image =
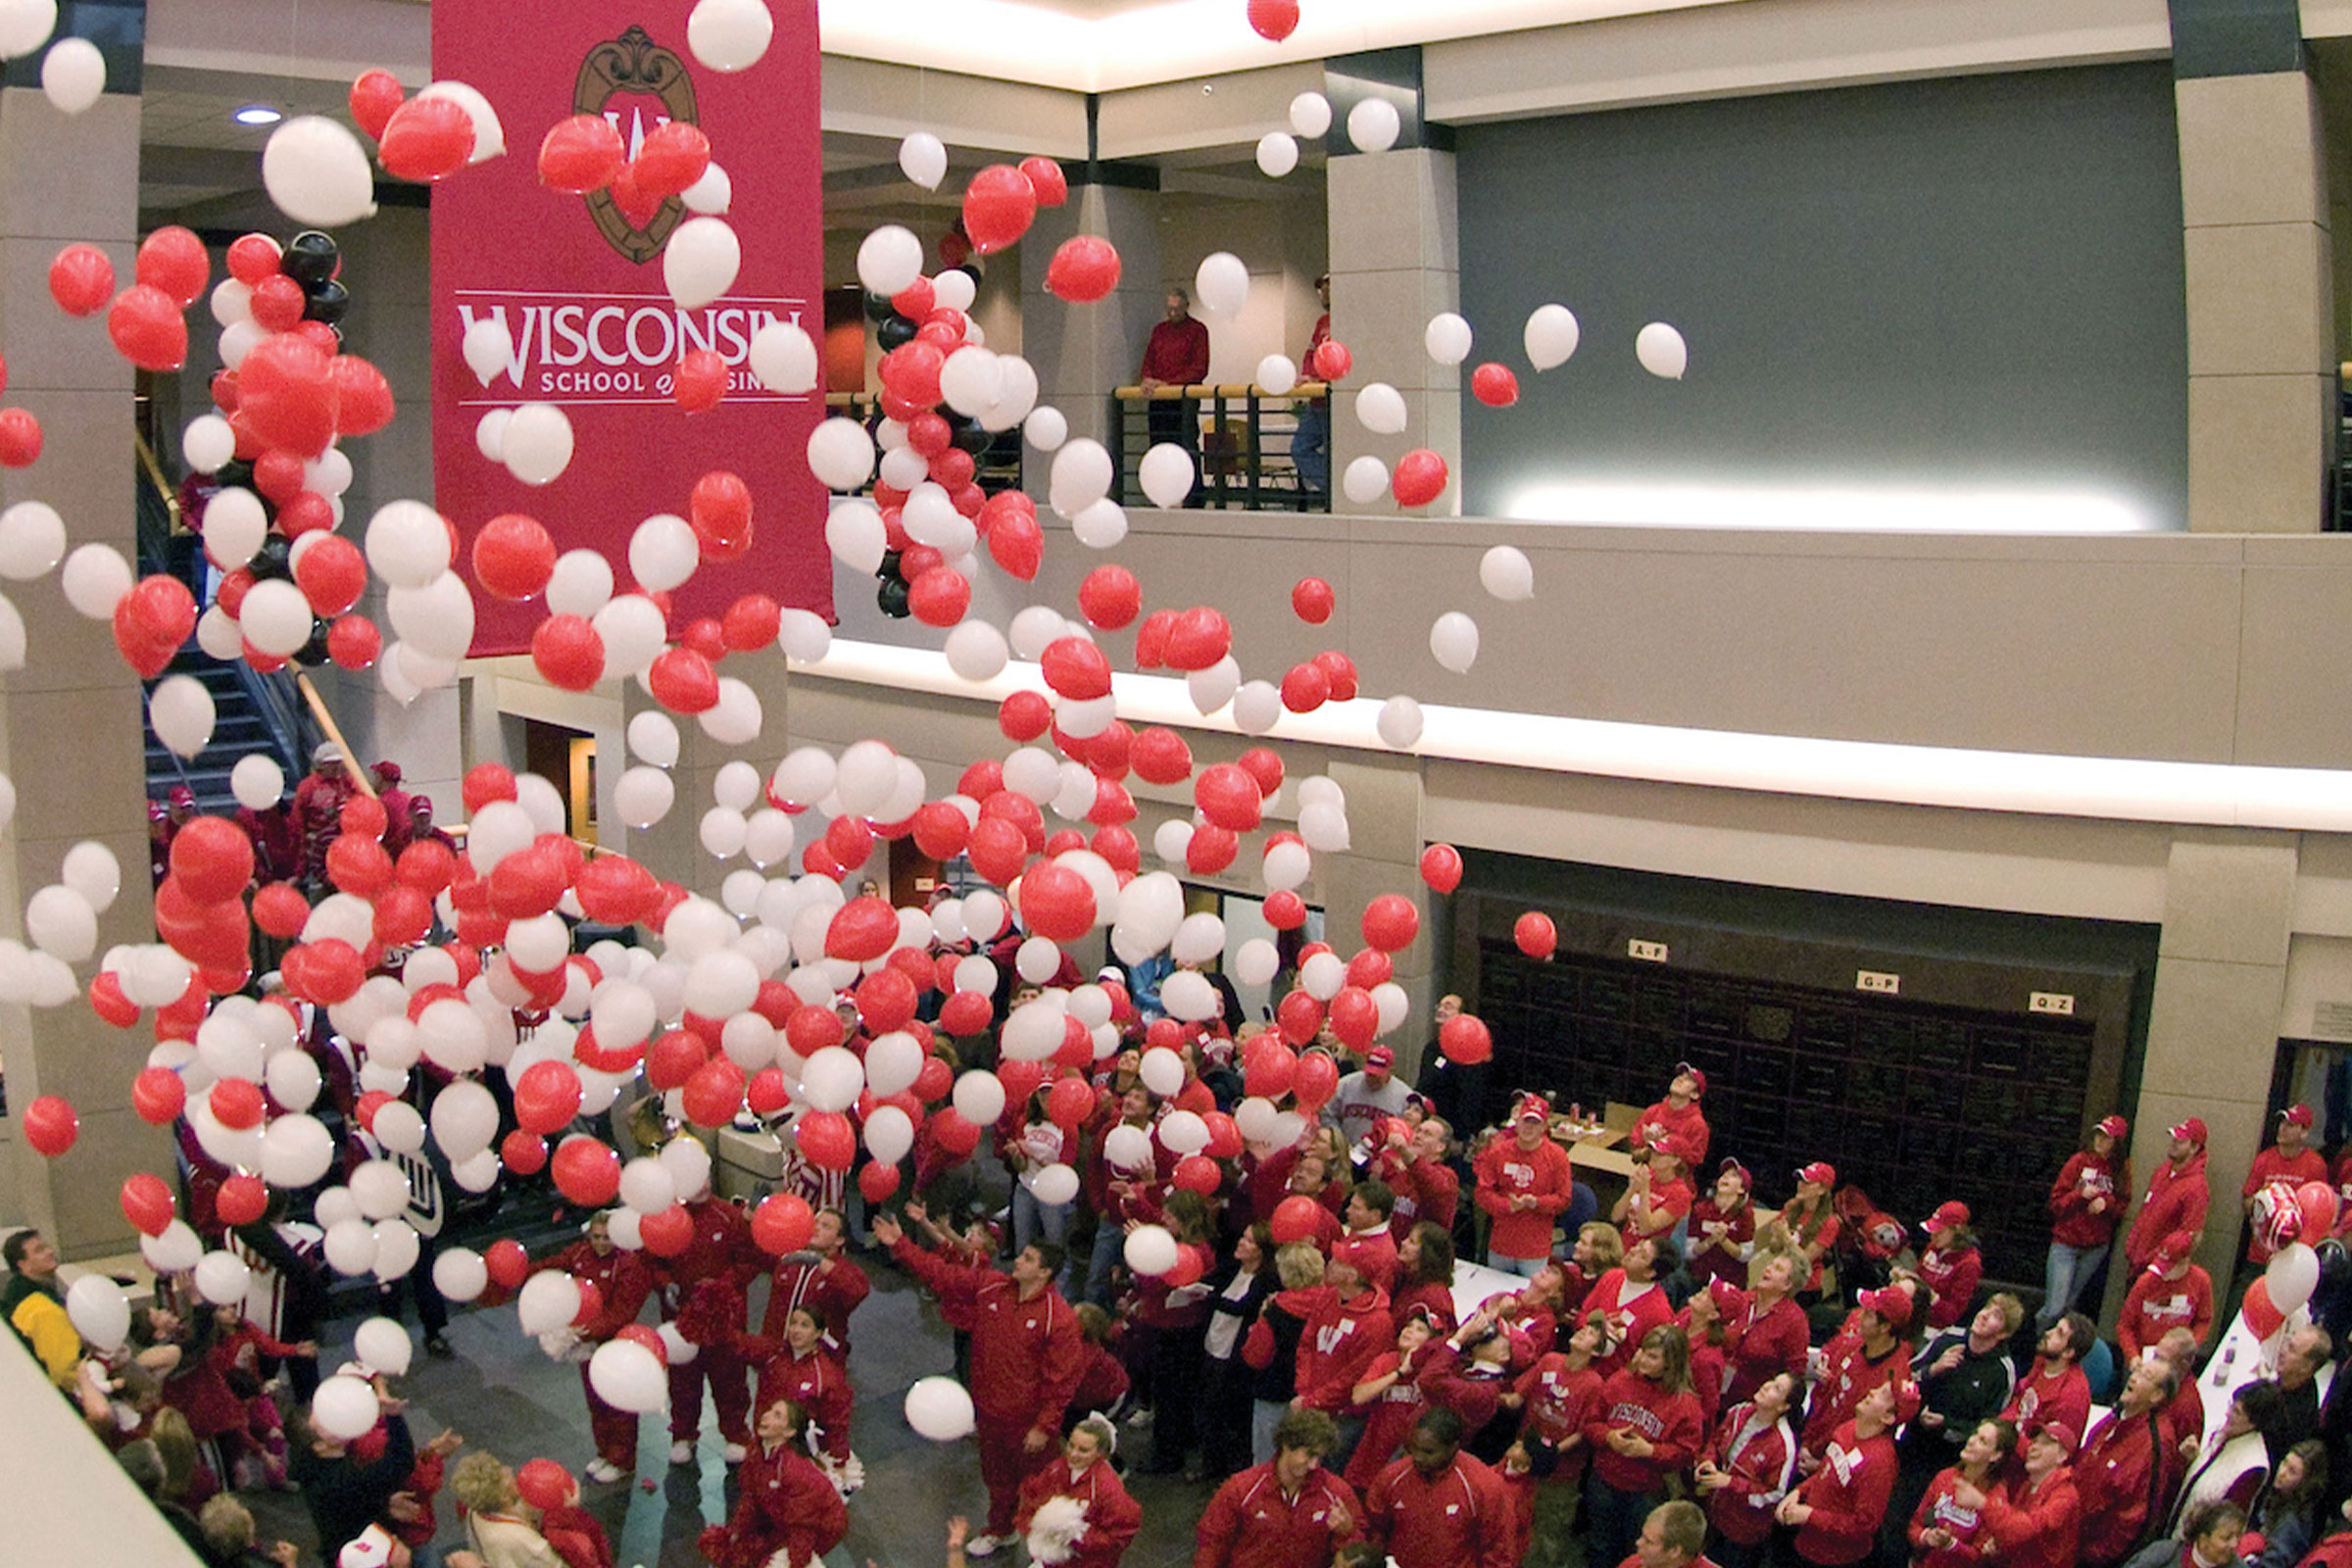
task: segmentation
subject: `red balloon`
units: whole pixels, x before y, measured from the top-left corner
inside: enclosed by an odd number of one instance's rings
[[[674,712],[689,714],[705,713],[717,705],[719,698],[716,672],[708,659],[690,649],[674,646],[656,658],[647,673],[647,683],[657,701]]]
[[[968,1037],[986,1033],[994,1018],[993,1000],[987,992],[959,991],[951,995],[941,1011],[940,1022],[943,1029],[952,1036]]]
[[[681,194],[703,177],[711,157],[707,135],[693,123],[672,120],[646,136],[631,166],[638,191],[657,200]]]
[[[1066,202],[1068,193],[1066,174],[1054,160],[1041,156],[1033,156],[1024,160],[1019,167],[1035,192],[1038,207],[1047,209],[1062,207]]]
[[[544,136],[537,165],[541,183],[560,192],[583,196],[608,185],[626,161],[625,149],[617,128],[599,115],[579,114],[559,122]]]
[[[1108,240],[1094,235],[1079,235],[1065,241],[1057,249],[1049,266],[1046,281],[1047,291],[1069,303],[1092,303],[1107,297],[1116,287],[1122,271],[1121,258]]]
[[[268,1207],[268,1193],[266,1185],[258,1176],[237,1173],[224,1179],[215,1194],[215,1214],[223,1225],[234,1227],[254,1223],[262,1218]]]
[[[1364,949],[1348,960],[1346,969],[1346,984],[1368,991],[1394,978],[1394,964],[1388,954],[1375,949]]]
[[[707,413],[718,407],[727,389],[728,370],[725,360],[713,350],[697,347],[684,353],[672,371],[673,399],[681,410],[691,415]]]
[[[43,445],[43,433],[38,418],[27,410],[13,408],[0,411],[0,467],[19,468],[27,467],[39,458]]]
[[[385,170],[397,178],[419,182],[436,181],[466,167],[474,149],[474,129],[471,117],[463,105],[448,97],[419,97],[403,102],[391,115],[378,141],[378,158]]]
[[[1275,1035],[1261,1035],[1256,1038],[1266,1044],[1251,1053],[1245,1068],[1245,1087],[1248,1095],[1268,1100],[1278,1100],[1291,1091],[1297,1069],[1297,1056]]]
[[[1304,1194],[1295,1194],[1283,1199],[1277,1205],[1269,1221],[1269,1228],[1276,1242],[1283,1245],[1313,1239],[1319,1232],[1321,1224],[1321,1205],[1315,1198]]]
[[[364,670],[373,664],[381,650],[381,635],[371,620],[361,614],[347,614],[336,619],[328,630],[328,651],[330,659],[341,668],[354,671]]]
[[[143,1236],[160,1236],[174,1218],[174,1206],[172,1192],[160,1178],[150,1173],[140,1172],[125,1179],[121,1190],[121,1206],[125,1217]]]
[[[1328,621],[1335,609],[1336,597],[1331,585],[1321,578],[1309,577],[1302,579],[1293,587],[1291,603],[1296,615],[1308,624],[1320,625]]]
[[[1224,870],[1232,864],[1238,853],[1238,836],[1232,831],[1211,822],[1198,826],[1187,844],[1186,858],[1188,868],[1198,875],[1214,875]]]
[[[166,1125],[178,1116],[184,1107],[185,1095],[184,1084],[176,1072],[163,1066],[152,1066],[141,1070],[132,1083],[132,1106],[142,1120],[157,1126]]]
[[[781,610],[775,601],[764,594],[751,592],[737,599],[721,616],[721,636],[729,652],[754,653],[774,643],[779,633]]]
[[[500,1159],[506,1169],[517,1175],[530,1176],[545,1168],[549,1161],[549,1152],[543,1137],[517,1128],[508,1133],[500,1144]]]
[[[2266,1278],[2257,1278],[2249,1288],[2243,1299],[2241,1314],[2257,1342],[2266,1341],[2284,1327],[2285,1315],[2273,1302]]]
[[[289,940],[299,935],[310,915],[310,903],[296,886],[283,882],[268,884],[256,891],[252,904],[252,916],[255,924],[268,934],[280,940]]]
[[[62,1098],[53,1095],[37,1097],[24,1106],[22,1121],[24,1137],[37,1152],[52,1158],[62,1155],[72,1148],[78,1136],[78,1119],[70,1103]]]
[[[183,310],[204,294],[210,273],[209,257],[201,239],[188,228],[172,224],[154,230],[140,246],[135,266],[136,281],[159,289]]]
[[[1472,389],[1475,397],[1484,405],[1495,408],[1507,408],[1518,402],[1519,386],[1515,373],[1503,365],[1490,362],[1479,366],[1473,372]]]
[[[805,1250],[812,1236],[815,1216],[808,1203],[795,1194],[779,1193],[764,1198],[752,1214],[751,1229],[754,1242],[764,1251],[777,1256]]]
[[[1176,1187],[1206,1197],[1214,1195],[1222,1183],[1222,1173],[1215,1160],[1202,1153],[1197,1152],[1180,1157],[1171,1174],[1171,1179]]]
[[[343,614],[356,604],[367,585],[367,564],[358,546],[338,534],[323,534],[304,546],[294,564],[294,579],[317,615],[329,618]]]
[[[703,1127],[727,1126],[742,1107],[746,1089],[746,1080],[742,1069],[724,1055],[716,1055],[696,1070],[684,1087],[682,1099],[688,1121]]]
[[[56,304],[71,317],[90,317],[105,309],[115,290],[115,270],[105,253],[96,246],[76,243],[63,248],[52,262],[49,272],[49,289]]]
[[[397,78],[384,70],[369,70],[355,79],[349,94],[349,106],[355,122],[370,139],[380,139],[393,114],[405,100],[405,92]],[[273,270],[278,262],[275,243],[261,235],[249,235],[236,243],[242,245],[259,238],[269,244],[269,265]],[[232,270],[236,255],[232,248]]]
[[[1147,783],[1162,786],[1177,784],[1190,777],[1193,769],[1193,759],[1188,743],[1174,730],[1152,725],[1137,733],[1131,747],[1130,758],[1134,772]]]
[[[913,617],[925,624],[941,628],[953,627],[963,620],[970,607],[971,584],[959,573],[943,565],[924,572],[910,584],[909,607]]]
[[[1444,459],[1428,449],[1419,449],[1407,454],[1397,462],[1392,477],[1392,490],[1399,506],[1410,509],[1424,507],[1437,500],[1446,486],[1449,472]]]
[[[1033,691],[1021,690],[1009,694],[1000,703],[999,727],[1010,739],[1024,744],[1041,736],[1052,726],[1052,705],[1044,695]]]
[[[1209,607],[1196,607],[1179,612],[1169,626],[1163,660],[1172,668],[1189,672],[1206,669],[1216,664],[1231,652],[1232,636],[1230,624],[1222,613]]]
[[[1279,43],[1289,39],[1300,21],[1300,0],[1249,0],[1248,17],[1250,26],[1264,38]]]
[[[926,856],[944,862],[962,853],[969,837],[970,825],[960,808],[948,802],[931,802],[916,811],[912,833],[917,848]]]
[[[555,1184],[567,1200],[586,1208],[608,1204],[618,1192],[619,1160],[615,1151],[593,1137],[576,1133],[558,1146],[550,1162]]]
[[[1094,928],[1098,906],[1092,885],[1079,872],[1053,861],[1041,861],[1031,866],[1022,878],[1020,907],[1024,923],[1034,935],[1058,943],[1076,942]]]
[[[1002,570],[1023,582],[1034,580],[1042,563],[1043,533],[1034,515],[1016,509],[1008,509],[988,531],[987,542],[991,558]]]
[[[2296,1192],[2296,1200],[2301,1219],[2299,1240],[2310,1245],[2316,1245],[2333,1232],[2339,1210],[2339,1199],[2336,1191],[2328,1182],[2316,1180],[2299,1185]]]
[[[963,229],[980,255],[989,255],[1012,245],[1024,235],[1034,220],[1038,204],[1038,190],[1020,169],[1007,165],[992,165],[978,172],[967,186],[962,206]]]
[[[1310,661],[1294,666],[1285,675],[1280,686],[1281,699],[1286,710],[1299,713],[1313,712],[1331,697],[1329,676],[1322,666]]]
[[[601,637],[589,620],[577,614],[552,614],[533,631],[530,654],[535,667],[553,686],[576,692],[588,691],[603,678],[607,653]]]
[[[1202,769],[1195,783],[1195,802],[1209,823],[1235,833],[1256,829],[1262,817],[1263,795],[1254,777],[1235,763],[1218,763]]]
[[[212,906],[236,898],[252,880],[254,859],[253,843],[233,822],[220,817],[198,816],[185,823],[173,838],[170,853],[172,875],[193,904]]]
[[[1410,900],[1400,894],[1379,895],[1368,905],[1362,917],[1362,932],[1367,945],[1387,953],[1395,953],[1410,945],[1417,933],[1419,924],[1418,912]]]
[[[836,910],[827,927],[824,951],[828,956],[861,964],[882,957],[898,940],[899,924],[896,911],[884,898],[869,895],[849,901]]]
[[[577,1113],[582,1100],[582,1086],[576,1071],[567,1063],[556,1060],[540,1060],[529,1065],[514,1088],[514,1117],[524,1131],[540,1135],[553,1134],[567,1125]]]
[[[684,1253],[694,1241],[694,1222],[681,1203],[673,1202],[664,1208],[641,1216],[640,1235],[645,1250],[656,1256],[674,1258]],[[581,1282],[584,1294],[588,1282]]]
[[[1450,894],[1458,887],[1463,873],[1463,866],[1459,852],[1449,845],[1434,844],[1424,850],[1419,859],[1420,872],[1426,885],[1439,894]]]
[[[1091,625],[1106,630],[1122,628],[1133,621],[1141,610],[1141,587],[1134,574],[1123,567],[1107,564],[1093,568],[1081,583],[1078,598],[1082,611]]]
[[[471,560],[475,579],[495,597],[515,602],[528,601],[543,592],[554,568],[558,552],[546,528],[532,517],[515,514],[503,514],[484,524],[472,543]]]
[[[834,1008],[810,1004],[796,1008],[789,1016],[785,1029],[786,1044],[796,1054],[806,1057],[824,1048],[841,1045],[846,1038],[844,1026]]]
[[[1326,1052],[1309,1051],[1301,1054],[1294,1079],[1293,1095],[1300,1108],[1309,1109],[1323,1105],[1336,1091],[1339,1077],[1337,1065]]]
[[[659,881],[641,863],[622,856],[600,856],[581,868],[574,889],[584,911],[593,919],[612,924],[631,924],[648,917],[661,896]]]
[[[798,1145],[803,1155],[821,1170],[846,1172],[855,1160],[856,1135],[847,1117],[838,1112],[811,1112],[803,1114],[796,1126]]]
[[[1541,912],[1531,910],[1520,915],[1514,923],[1514,941],[1522,955],[1539,959],[1550,957],[1556,948],[1556,929],[1551,919]]]
[[[216,1083],[207,1096],[208,1106],[217,1122],[233,1130],[243,1130],[256,1126],[262,1119],[266,1106],[260,1088],[249,1080],[225,1077]]]
[[[300,999],[319,1005],[332,1005],[349,1000],[366,980],[366,963],[360,952],[339,938],[326,938],[290,948],[281,961],[280,970],[288,990]]]
[[[858,1183],[860,1193],[870,1204],[885,1203],[897,1191],[901,1182],[901,1171],[897,1165],[871,1161],[858,1172]]]
[[[356,437],[373,433],[389,424],[396,413],[395,402],[388,380],[368,360],[348,353],[335,355],[329,362],[329,372],[336,399],[335,429],[343,437]]]
[[[982,1129],[962,1116],[951,1106],[933,1112],[927,1124],[934,1143],[956,1159],[967,1158],[977,1148]]]
[[[502,1238],[483,1250],[483,1257],[490,1280],[502,1289],[511,1290],[517,1289],[528,1275],[530,1268],[530,1257],[521,1243],[512,1238]]]
[[[514,1477],[517,1492],[522,1500],[543,1511],[564,1505],[571,1498],[574,1483],[568,1471],[552,1459],[542,1457],[529,1460],[517,1469]]]
[[[1063,637],[1051,642],[1041,655],[1040,669],[1049,687],[1059,696],[1075,701],[1091,701],[1111,694],[1111,671],[1107,658],[1099,646],[1081,637]]]
[[[188,334],[180,305],[161,289],[146,283],[135,283],[116,297],[108,312],[108,332],[117,351],[138,368],[159,372],[177,369],[187,358]]]
[[[695,483],[690,496],[689,517],[700,544],[701,559],[707,562],[737,561],[749,552],[753,541],[753,500],[748,486],[740,476],[725,470],[715,469],[705,472]],[[723,383],[725,363],[711,354]],[[696,350],[686,356],[690,360],[707,351]]]
[[[318,457],[337,432],[338,397],[329,356],[301,334],[287,332],[268,337],[251,349],[239,368],[239,416],[266,446],[279,448],[306,459]]]
[[[1355,1052],[1362,1052],[1370,1047],[1378,1028],[1378,1007],[1367,990],[1350,983],[1343,987],[1328,1004],[1327,1015],[1334,1033],[1345,1047]]]
[[[1459,1064],[1470,1065],[1490,1060],[1493,1054],[1493,1045],[1490,1032],[1481,1020],[1465,1012],[1447,1020],[1441,1028],[1439,1039],[1440,1049],[1447,1058]]]
[[[253,287],[248,309],[253,320],[267,331],[273,333],[292,331],[303,319],[308,298],[300,284],[290,276],[277,272],[265,277]]]

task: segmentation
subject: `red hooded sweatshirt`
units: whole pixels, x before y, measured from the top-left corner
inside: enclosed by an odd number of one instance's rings
[[[2206,1152],[2198,1147],[2185,1163],[2177,1167],[2170,1159],[2158,1163],[2125,1243],[2125,1255],[2135,1270],[2147,1267],[2164,1239],[2177,1231],[2201,1232],[2211,1199],[2206,1176]]]
[[[1353,1412],[1352,1391],[1375,1356],[1395,1344],[1396,1334],[1385,1294],[1376,1289],[1367,1289],[1342,1302],[1334,1294],[1304,1325],[1297,1352],[1296,1393],[1304,1405],[1337,1415]]]
[[[1599,1408],[1585,1422],[1585,1439],[1592,1452],[1592,1469],[1598,1479],[1620,1493],[1643,1494],[1658,1490],[1665,1478],[1690,1464],[1706,1437],[1694,1394],[1671,1392],[1628,1368],[1611,1376],[1604,1384]],[[1655,1446],[1652,1454],[1639,1457],[1619,1453],[1606,1442],[1610,1430],[1629,1429]]]
[[[1284,1494],[1270,1461],[1231,1477],[1220,1487],[1199,1522],[1193,1568],[1292,1568],[1330,1561],[1338,1546],[1362,1536],[1365,1513],[1355,1490],[1318,1464],[1294,1495]]]
[[[1830,1568],[1859,1562],[1873,1551],[1877,1533],[1888,1507],[1897,1467],[1897,1452],[1891,1436],[1884,1432],[1861,1440],[1850,1419],[1839,1427],[1825,1448],[1822,1467],[1802,1484],[1798,1498],[1814,1512],[1797,1531],[1793,1542],[1798,1555],[1808,1562]]]

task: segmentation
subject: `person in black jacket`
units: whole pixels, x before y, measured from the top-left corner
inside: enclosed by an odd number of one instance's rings
[[[1205,1341],[1207,1387],[1202,1416],[1203,1469],[1208,1478],[1219,1480],[1248,1468],[1252,1463],[1250,1441],[1256,1375],[1242,1356],[1243,1342],[1276,1284],[1276,1245],[1265,1222],[1252,1223],[1234,1244],[1232,1259],[1211,1276],[1210,1318]]]
[[[302,1407],[288,1413],[285,1423],[290,1475],[304,1494],[319,1538],[321,1555],[330,1563],[343,1546],[372,1524],[388,1521],[391,1498],[404,1488],[415,1462],[416,1446],[406,1418],[387,1403],[384,1425],[387,1439],[381,1454],[371,1462],[354,1456],[346,1445],[317,1430]]]
[[[1957,1463],[1961,1448],[1980,1424],[2000,1414],[2013,1393],[2017,1374],[2006,1348],[2027,1314],[2020,1298],[2004,1292],[1987,1300],[1968,1323],[1937,1332],[1913,1357],[1912,1366],[1922,1399],[1921,1414],[1906,1427],[1898,1443],[1898,1474],[1882,1536],[1884,1561],[1905,1561],[1909,1551],[1906,1531],[1913,1512],[1939,1471]]]

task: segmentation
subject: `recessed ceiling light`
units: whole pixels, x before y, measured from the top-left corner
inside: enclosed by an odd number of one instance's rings
[[[283,117],[280,111],[270,107],[257,104],[243,107],[233,113],[232,118],[238,123],[251,126],[261,126],[274,124],[280,122]]]

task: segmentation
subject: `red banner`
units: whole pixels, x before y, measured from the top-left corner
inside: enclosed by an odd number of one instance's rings
[[[816,395],[788,398],[761,389],[748,367],[749,342],[762,324],[781,318],[822,335],[820,82],[815,0],[768,0],[776,24],[766,55],[744,72],[723,74],[699,65],[686,44],[684,5],[632,0],[568,0],[527,10],[476,3],[436,6],[432,22],[433,74],[475,86],[499,112],[510,141],[507,155],[461,172],[432,192],[431,287],[436,504],[462,537],[459,567],[470,577],[470,539],[493,515],[519,512],[545,524],[561,551],[587,547],[604,555],[626,589],[628,539],[649,514],[687,514],[694,482],[715,468],[739,474],[754,497],[754,545],[740,561],[705,564],[673,597],[672,632],[753,591],[831,616],[831,563],[822,537],[826,496],[806,466],[806,437],[822,414]],[[701,127],[734,190],[726,220],[740,240],[742,270],[722,299],[681,311],[663,286],[662,247],[688,213],[674,196],[646,217],[600,191],[585,198],[550,191],[537,180],[537,149],[548,127],[575,114],[599,114],[617,128],[629,156],[664,122],[686,119]],[[573,460],[551,484],[527,486],[479,451],[476,432],[485,414],[536,402],[558,405],[572,423]],[[502,601],[477,588],[475,656],[524,652],[546,606]],[[729,364],[728,392],[716,410],[689,416],[672,399],[672,373],[683,352],[712,348]],[[469,323],[502,318],[514,352],[485,387],[461,349]]]

